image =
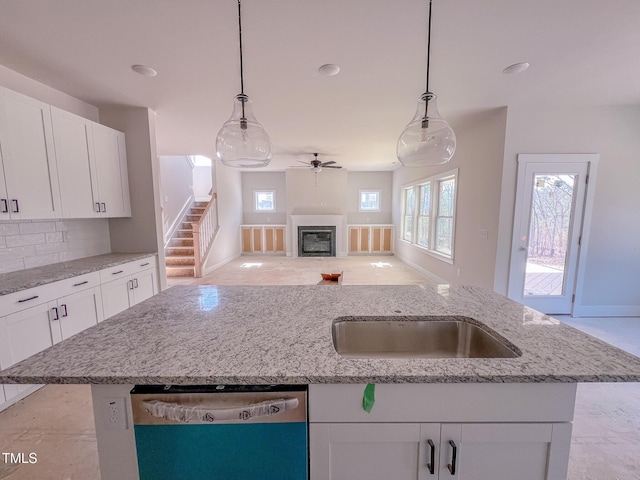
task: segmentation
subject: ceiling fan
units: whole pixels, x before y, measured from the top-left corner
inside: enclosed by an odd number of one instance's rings
[[[334,161],[321,162],[318,158],[318,153],[313,153],[315,159],[309,162],[298,160],[296,161],[305,165],[309,168],[316,173],[320,172],[324,168],[328,168],[341,169],[343,166],[333,165],[337,163]],[[304,167],[294,166],[300,168]]]

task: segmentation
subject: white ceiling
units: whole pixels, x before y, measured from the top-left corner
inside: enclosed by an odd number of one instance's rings
[[[419,0],[243,0],[243,24],[245,91],[253,101],[255,114],[271,136],[275,154],[270,168],[282,169],[299,159],[310,160],[313,150],[334,155],[329,158],[352,170],[394,169],[396,139],[414,114],[417,99],[424,90],[427,1]],[[237,4],[235,0],[0,0],[0,64],[97,106],[119,104],[149,107],[157,113],[157,138],[159,155],[201,154],[214,157],[215,134],[231,114],[233,97],[240,91],[237,31]],[[433,0],[431,90],[438,95],[439,110],[455,127],[467,114],[503,106],[640,104],[640,0]],[[522,60],[531,63],[531,69],[519,75],[503,75],[502,68]],[[339,64],[342,73],[334,77],[321,77],[316,69],[325,62]],[[130,70],[132,64],[147,64],[159,71],[156,78],[143,77]]]

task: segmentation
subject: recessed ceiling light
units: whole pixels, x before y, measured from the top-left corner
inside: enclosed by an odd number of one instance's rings
[[[132,65],[132,70],[137,73],[141,75],[149,77],[153,77],[157,75],[157,71],[151,67],[144,65]]]
[[[526,62],[520,62],[522,63],[517,63],[509,66],[503,69],[503,73],[506,74],[515,74],[523,72],[529,68],[530,64]]]
[[[340,71],[340,67],[338,65],[334,64],[325,64],[321,66],[320,66],[318,70],[321,75],[326,76],[333,76],[337,75]]]

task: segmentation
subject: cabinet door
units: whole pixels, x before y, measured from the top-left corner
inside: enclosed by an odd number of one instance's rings
[[[264,227],[264,253],[284,253],[285,249],[285,227]]]
[[[23,95],[1,88],[0,93],[0,145],[2,153],[6,190],[6,199],[9,205],[10,219],[41,219],[62,217],[57,167],[53,142],[50,107],[44,103]]]
[[[96,169],[93,163],[93,142],[91,124],[89,120],[51,106],[51,112],[61,198],[63,217],[68,218],[89,218],[99,216],[99,201],[96,178],[91,171]]]
[[[392,242],[393,236],[393,226],[387,227],[382,227],[382,242],[381,251],[384,253],[391,253],[393,250],[393,246]]]
[[[442,424],[440,462],[440,477],[461,480],[489,480],[513,478],[520,480],[541,480],[566,478],[566,468],[563,475],[558,472],[557,465],[548,471],[553,454],[551,447],[554,424]],[[455,475],[451,475],[448,465],[452,465],[453,448],[448,441],[453,441],[456,446],[456,462]]]
[[[0,318],[0,369],[6,368],[48,348],[53,345],[50,324],[49,307],[47,302]]]
[[[262,227],[251,227],[252,245],[252,253],[263,253],[263,244],[262,239],[263,231]]]
[[[349,480],[356,479],[379,480],[415,480],[429,478],[437,478],[438,468],[438,456],[434,453],[433,476],[430,472],[431,447],[428,441],[434,444],[434,449],[438,448],[440,436],[440,424],[362,424],[310,423],[310,480]]]
[[[122,217],[131,215],[129,194],[126,153],[123,133],[102,125],[97,124],[92,122],[93,143],[99,196],[102,209],[107,217]]]
[[[369,242],[370,238],[370,227],[360,227],[360,233],[359,251],[362,252],[369,252],[370,250]]]
[[[58,327],[61,339],[66,339],[90,327],[95,325],[102,320],[102,300],[99,288],[91,288],[59,299],[57,303],[57,307],[58,321],[52,321],[52,333]]]
[[[348,232],[349,238],[349,244],[348,253],[359,253],[359,227],[348,227],[349,234]]]
[[[125,310],[131,306],[130,290],[132,290],[132,281],[130,276],[121,278],[105,283],[101,285],[102,302],[104,315],[104,319],[107,319]]]
[[[157,293],[157,274],[156,269],[147,269],[138,273],[133,276],[134,287],[132,291],[133,295],[133,304],[139,303],[151,297]]]
[[[286,250],[286,243],[285,239],[286,235],[286,227],[274,227],[275,243],[275,251],[279,253],[284,253]]]
[[[377,226],[371,228],[372,233],[371,246],[371,253],[392,253],[392,237],[393,227],[387,226]]]
[[[242,240],[242,253],[252,253],[251,231],[251,227],[243,227],[241,228]]]

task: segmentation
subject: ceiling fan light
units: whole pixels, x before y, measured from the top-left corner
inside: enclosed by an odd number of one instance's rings
[[[438,165],[448,162],[454,154],[456,147],[456,137],[454,131],[438,112],[435,95],[429,92],[424,94],[419,98],[416,112],[412,120],[404,129],[397,142],[397,158],[404,166],[413,167]],[[424,116],[426,111],[429,116]]]
[[[217,135],[216,142],[216,150],[217,156],[224,165],[239,168],[258,168],[267,166],[272,158],[272,148],[270,138],[262,125],[258,122],[253,113],[250,100],[245,94],[239,94],[234,99],[234,108],[230,119],[224,123]]]

